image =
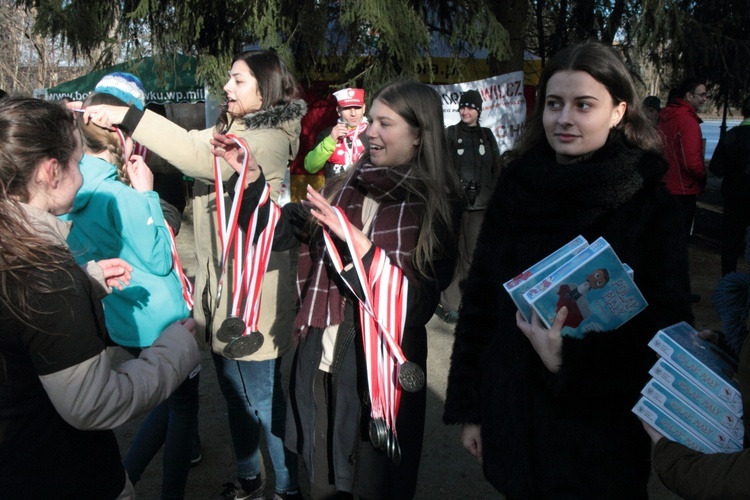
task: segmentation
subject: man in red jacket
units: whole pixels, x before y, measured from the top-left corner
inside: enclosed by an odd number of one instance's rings
[[[706,183],[706,176],[704,164],[704,147],[702,133],[700,127],[701,119],[698,115],[707,99],[707,89],[704,81],[694,78],[687,78],[677,89],[677,97],[661,110],[659,118],[659,130],[663,134],[665,145],[665,156],[668,162],[668,170],[664,177],[664,181],[668,190],[677,197],[682,207],[685,223],[686,235],[690,235],[696,207],[697,194],[702,191]]]

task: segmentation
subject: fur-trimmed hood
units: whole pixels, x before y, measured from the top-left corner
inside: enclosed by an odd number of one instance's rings
[[[246,114],[242,119],[248,130],[256,129],[283,128],[286,122],[302,120],[307,111],[307,105],[305,101],[301,99],[296,99],[287,104],[271,106],[270,108],[253,113]]]

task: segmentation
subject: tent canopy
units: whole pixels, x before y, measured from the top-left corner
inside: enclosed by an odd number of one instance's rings
[[[158,64],[154,57],[146,57],[129,61],[89,73],[78,78],[60,84],[39,93],[47,100],[57,100],[67,97],[73,100],[83,100],[93,91],[97,83],[106,75],[113,72],[126,72],[131,73],[139,77],[143,84],[146,92],[146,103],[164,104],[169,103],[195,103],[205,101],[205,92],[203,86],[197,84],[195,76],[197,60],[193,57],[177,54],[173,56],[160,56]]]

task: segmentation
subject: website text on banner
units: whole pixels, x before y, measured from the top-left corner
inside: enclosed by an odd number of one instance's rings
[[[435,90],[442,96],[445,126],[456,124],[461,120],[458,111],[458,105],[461,94],[467,90],[474,89],[478,90],[483,100],[483,107],[480,119],[481,126],[491,129],[495,135],[501,153],[512,147],[515,141],[520,135],[526,116],[526,103],[523,91],[523,72],[520,71],[492,77],[486,79],[447,85],[434,85]]]

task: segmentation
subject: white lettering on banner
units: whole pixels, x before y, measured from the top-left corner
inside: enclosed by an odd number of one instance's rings
[[[458,103],[463,92],[472,89],[478,90],[483,100],[482,113],[480,119],[480,125],[493,131],[501,153],[513,147],[516,139],[520,136],[526,118],[526,103],[523,90],[523,72],[519,71],[481,80],[445,85],[435,85],[431,86],[441,95],[443,106],[444,125],[449,126],[459,122]]]
[[[145,98],[146,102],[181,102],[185,101],[190,102],[205,101],[204,89],[197,89],[184,92],[178,91],[150,91],[146,93]],[[71,92],[48,92],[45,94],[40,94],[47,100],[57,101],[63,98],[68,98],[74,101],[83,101],[89,96],[91,92],[85,92],[73,91]]]
[[[71,99],[73,101],[84,101],[88,96],[91,92],[80,92],[76,91],[73,92],[47,93],[45,99],[55,101],[65,98]]]

